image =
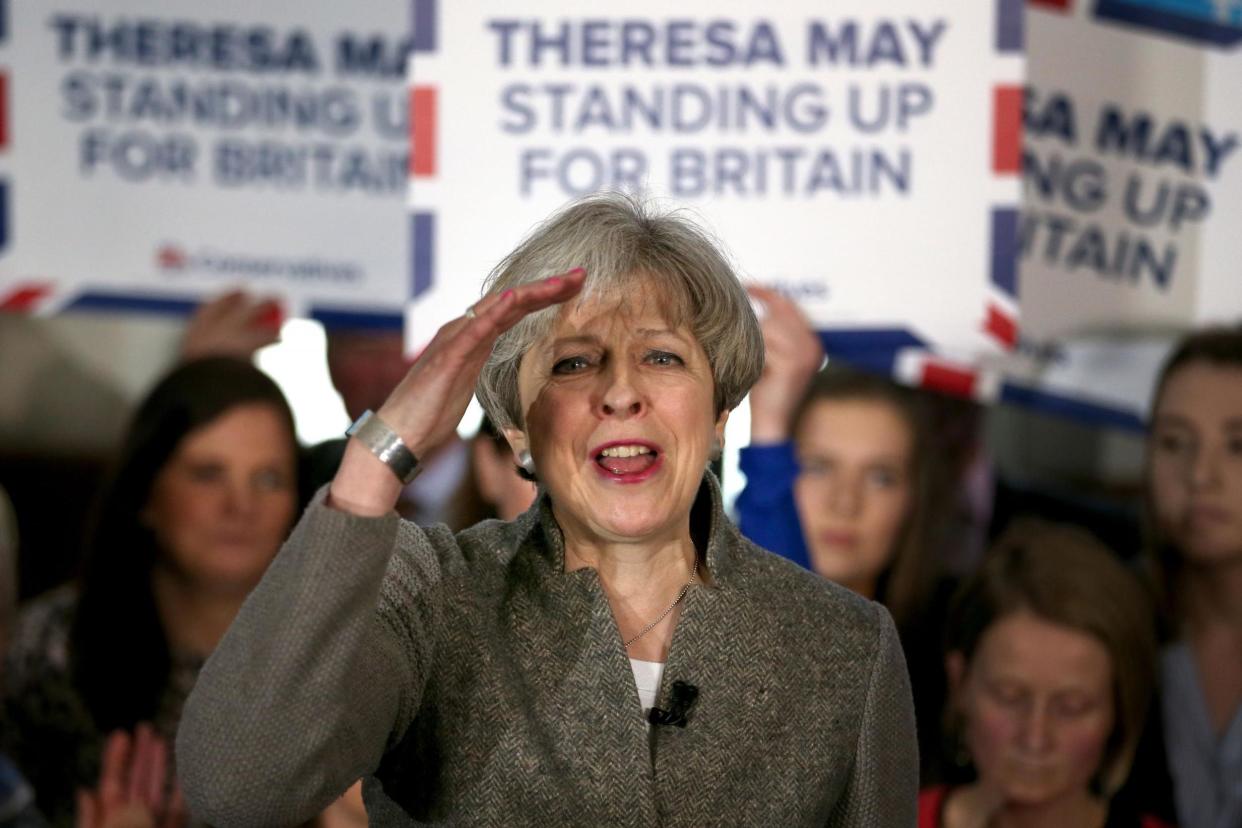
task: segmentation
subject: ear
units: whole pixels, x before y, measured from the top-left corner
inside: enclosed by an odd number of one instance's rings
[[[515,426],[507,426],[501,429],[504,436],[509,444],[514,457],[514,462],[520,466],[520,462],[518,458],[522,451],[529,451],[529,446],[526,435],[524,431]]]
[[[724,443],[724,433],[726,424],[732,410],[725,409],[719,415],[714,426],[714,436],[717,445],[723,447]]]

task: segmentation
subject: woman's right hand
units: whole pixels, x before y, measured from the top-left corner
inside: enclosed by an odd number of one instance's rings
[[[171,770],[169,762],[167,745],[149,724],[140,723],[132,736],[124,731],[113,732],[106,740],[102,755],[99,784],[95,790],[78,790],[76,828],[179,828],[186,824],[186,813],[179,787],[174,782],[173,793],[166,799],[167,777]]]
[[[746,287],[750,295],[763,303],[767,312],[761,322],[765,348],[765,362],[761,378],[750,391],[751,441],[758,444],[780,443],[790,439],[790,421],[812,378],[822,365],[824,357],[823,347],[805,315],[793,301],[776,291],[757,285]]]
[[[530,313],[564,302],[578,293],[587,274],[581,268],[483,298],[474,305],[474,318],[458,317],[439,330],[377,413],[381,420],[397,432],[416,457],[421,457],[427,448],[439,444],[455,430],[468,405],[480,373],[498,337]],[[363,516],[380,516],[394,509],[402,484],[388,468],[357,441],[351,440],[330,489],[329,500],[332,507]]]

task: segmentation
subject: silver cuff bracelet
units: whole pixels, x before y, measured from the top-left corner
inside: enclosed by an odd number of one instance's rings
[[[346,435],[360,441],[373,455],[390,468],[403,485],[407,485],[421,472],[421,466],[415,456],[404,443],[398,434],[385,423],[371,410],[367,410],[346,430]]]

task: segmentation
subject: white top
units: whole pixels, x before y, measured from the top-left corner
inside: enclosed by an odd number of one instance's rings
[[[654,662],[635,659],[631,658],[630,661],[640,701],[644,714],[655,705],[661,680],[665,665],[663,662]]]

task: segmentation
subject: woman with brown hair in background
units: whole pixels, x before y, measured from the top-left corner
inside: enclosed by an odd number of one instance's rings
[[[1129,777],[1155,685],[1155,630],[1150,604],[1137,579],[1091,535],[1074,527],[1028,521],[1009,529],[954,598],[947,625],[946,662],[951,689],[948,732],[956,738],[957,777],[950,784],[925,788],[920,797],[920,828],[1101,828],[1158,828],[1165,824],[1114,797]]]
[[[1163,725],[1179,820],[1185,828],[1236,828],[1242,824],[1242,329],[1213,328],[1194,333],[1179,343],[1165,363],[1156,388],[1148,447],[1148,521],[1150,554],[1168,623],[1167,642],[1161,656]]]

